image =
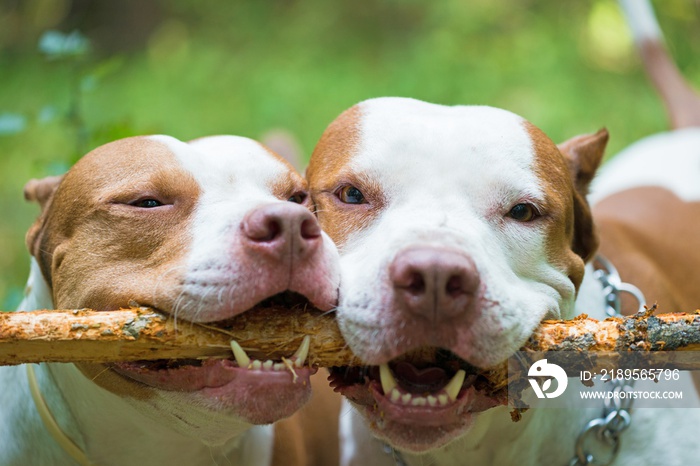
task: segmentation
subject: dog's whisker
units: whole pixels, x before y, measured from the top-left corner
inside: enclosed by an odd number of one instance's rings
[[[91,379],[93,382],[99,377],[106,372],[110,370],[110,368],[108,367],[106,367],[98,373]]]

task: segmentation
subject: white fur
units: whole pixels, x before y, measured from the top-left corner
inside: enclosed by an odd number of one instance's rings
[[[186,144],[167,136],[152,137],[165,143],[185,169],[191,173],[200,187],[201,193],[192,224],[192,241],[188,254],[181,305],[176,308],[175,317],[185,316],[190,321],[221,320],[207,316],[208,311],[214,309],[222,302],[232,302],[239,297],[231,293],[237,288],[232,285],[251,272],[222,252],[222,244],[230,243],[236,239],[233,229],[238,227],[247,212],[253,208],[280,201],[272,195],[268,186],[278,177],[284,176],[286,169],[282,163],[272,158],[259,143],[246,138],[234,136],[218,136],[199,139]],[[195,299],[184,299],[184,297],[198,297]]]
[[[592,183],[589,199],[593,204],[616,192],[640,186],[653,186],[662,187],[673,192],[682,199],[688,201],[700,201],[700,128],[688,128],[658,134],[647,137],[631,145],[606,163]]]
[[[244,137],[226,135],[201,138],[186,144],[169,136],[151,137],[167,145],[183,167],[192,174],[201,190],[200,196],[194,217],[183,288],[175,314],[178,318],[183,316],[190,322],[221,320],[221,316],[215,314],[217,308],[222,302],[235,303],[246,290],[247,286],[234,286],[249,279],[251,271],[248,264],[235,260],[236,250],[241,248],[236,230],[247,213],[256,208],[281,201],[272,194],[270,189],[276,180],[283,179],[290,168],[275,158],[260,143]],[[328,283],[330,288],[337,288],[339,277],[336,265],[337,251],[327,234],[323,233],[323,259],[325,266],[317,269],[329,273],[320,277]],[[222,245],[230,244],[229,254],[222,254]],[[278,283],[281,292],[288,287],[288,283]],[[179,274],[181,265],[172,271]]]

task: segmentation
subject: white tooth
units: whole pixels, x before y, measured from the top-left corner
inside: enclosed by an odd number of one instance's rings
[[[445,394],[439,394],[437,398],[440,405],[443,406],[447,405],[449,400],[447,395]]]
[[[434,396],[431,395],[427,396],[427,401],[430,406],[433,407],[437,405],[437,398]]]
[[[455,401],[460,391],[465,378],[466,374],[464,370],[459,370],[445,387],[444,389],[451,401]]]
[[[398,402],[401,397],[401,393],[398,389],[394,388],[395,389],[392,389],[390,396],[390,400],[395,403]]]
[[[247,368],[250,363],[250,359],[246,353],[241,347],[235,340],[231,340],[230,343],[231,348],[234,354],[235,359],[239,367],[243,368]]]
[[[411,405],[414,406],[425,406],[427,402],[427,401],[425,397],[417,396],[419,397],[414,397],[411,401]]]
[[[266,360],[262,365],[263,369],[270,370],[268,369],[272,369],[274,362],[271,360]]]
[[[250,363],[250,368],[252,368],[254,370],[261,370],[262,366],[262,362],[259,360],[253,360],[251,364]]]
[[[284,363],[275,363],[273,366],[273,370],[276,371],[281,371],[285,369],[286,367]]]
[[[393,375],[388,365],[389,364],[381,364],[379,367],[381,384],[385,395],[386,394],[390,393],[397,385]]]
[[[402,395],[401,400],[403,404],[407,404],[411,401],[412,395],[409,393]]]
[[[308,355],[310,344],[310,335],[305,335],[300,346],[291,359],[295,360],[294,361],[294,365],[299,368],[303,367]]]

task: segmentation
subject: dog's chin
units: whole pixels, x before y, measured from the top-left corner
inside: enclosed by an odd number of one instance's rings
[[[449,351],[435,348],[423,348],[419,351],[405,354],[389,362],[393,382],[388,382],[378,366],[358,367],[333,367],[329,378],[332,387],[351,401],[366,418],[375,435],[395,447],[405,451],[422,452],[441,447],[467,432],[474,423],[477,414],[494,407],[508,404],[506,389],[492,387],[486,379],[479,375],[480,371]],[[464,373],[463,381],[454,381],[458,371]]]
[[[414,417],[409,415],[404,420],[398,421],[388,416],[381,418],[382,413],[367,406],[359,406],[354,402],[355,407],[363,414],[375,437],[385,442],[389,445],[399,450],[414,453],[422,453],[443,447],[452,441],[468,433],[476,420],[478,413],[464,412],[458,422],[435,425],[425,425],[417,422],[413,424],[409,423],[411,418],[422,417],[423,412]]]
[[[142,384],[152,389],[162,390],[187,394],[193,404],[220,412],[227,412],[244,421],[254,424],[268,424],[290,416],[307,402],[311,395],[310,377],[318,369],[307,366],[286,368],[282,370],[266,369],[257,370],[239,367],[233,359],[210,359],[205,361],[189,360],[124,362],[110,365],[112,370],[133,383]]]

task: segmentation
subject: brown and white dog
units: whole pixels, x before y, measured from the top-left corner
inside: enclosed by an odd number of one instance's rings
[[[174,316],[180,326],[202,321],[214,326],[277,294],[301,296],[320,309],[328,310],[336,306],[339,278],[336,250],[309,209],[306,182],[287,162],[255,141],[235,136],[208,137],[185,143],[169,136],[151,136],[124,139],[102,146],[85,156],[63,177],[31,182],[26,189],[27,197],[42,204],[42,213],[26,237],[33,261],[22,310],[88,308],[106,310],[134,304],[150,306]],[[209,465],[332,464],[329,459],[304,453],[306,436],[333,433],[333,424],[320,430],[310,425],[300,432],[294,418],[275,433],[269,424],[294,414],[310,399],[313,369],[306,365],[304,348],[295,355],[296,379],[280,361],[250,361],[242,350],[228,360],[143,362],[110,364],[44,364],[36,369],[40,391],[60,427],[85,455],[90,464]],[[0,368],[0,465],[66,465],[74,463],[48,433],[29,394],[24,366]]]
[[[341,257],[341,295],[336,317],[350,348],[369,366],[365,370],[333,368],[330,382],[353,406],[341,419],[342,461],[343,466],[414,465],[565,465],[574,457],[575,440],[589,420],[601,414],[588,409],[541,409],[526,413],[521,422],[513,423],[502,401],[475,389],[472,367],[488,367],[502,362],[519,349],[542,319],[570,319],[582,312],[603,319],[603,287],[586,271],[599,243],[626,280],[636,284],[665,311],[692,310],[700,305],[700,290],[694,279],[700,259],[700,129],[679,130],[642,141],[614,160],[596,184],[596,200],[603,196],[592,212],[587,201],[588,187],[602,159],[608,136],[606,131],[574,138],[557,147],[541,130],[517,115],[491,107],[441,106],[403,98],[381,98],[364,101],[341,114],[325,131],[313,154],[306,176],[322,227],[338,245]],[[641,409],[635,412],[615,465],[684,465],[696,462],[700,448],[692,438],[700,420],[700,411]],[[399,451],[400,459],[387,453],[382,441]],[[436,349],[423,361],[415,350]],[[696,395],[692,388],[683,394],[689,398]],[[690,113],[700,117],[700,104]]]

